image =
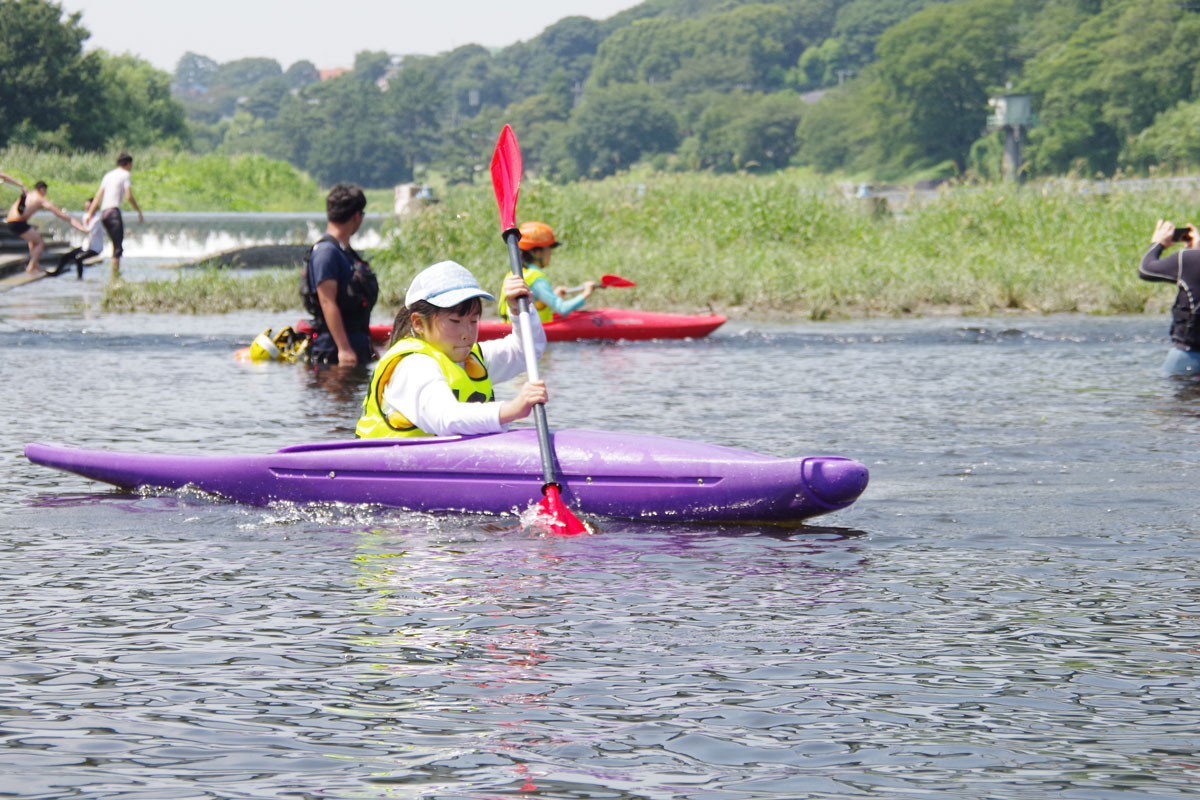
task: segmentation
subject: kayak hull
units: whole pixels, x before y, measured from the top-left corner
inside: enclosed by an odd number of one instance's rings
[[[726,317],[719,315],[684,315],[606,308],[574,311],[566,317],[542,324],[548,341],[561,341],[591,339],[612,340],[635,340],[703,338],[725,323]],[[479,327],[478,341],[502,338],[512,332],[511,324],[497,320],[482,320]]]
[[[190,486],[243,503],[263,505],[278,501],[364,503],[421,511],[490,514],[518,513],[542,498],[542,469],[535,430],[525,428],[482,436],[352,441],[292,446],[267,455],[186,455],[126,453],[30,443],[24,453],[33,462],[125,488],[152,487],[175,489]],[[864,464],[837,456],[779,458],[720,446],[657,436],[570,429],[553,432],[552,440],[564,502],[578,513],[624,518],[711,522],[794,522],[847,507],[864,491],[869,478]]]
[[[635,340],[700,338],[708,335],[725,323],[726,317],[719,315],[686,315],[608,308],[597,308],[576,311],[563,318],[557,319],[543,325],[548,341],[564,341],[588,339],[615,340]],[[511,324],[497,320],[480,320],[478,341],[502,338],[511,332]],[[373,341],[385,342],[390,338],[392,325],[388,324],[370,325],[370,334]],[[293,328],[300,333],[311,333],[311,327],[307,321],[301,321]]]

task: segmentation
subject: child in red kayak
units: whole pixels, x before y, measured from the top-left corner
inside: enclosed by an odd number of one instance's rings
[[[557,317],[564,317],[581,308],[597,287],[596,281],[585,281],[580,294],[568,300],[566,296],[571,290],[564,286],[552,287],[543,270],[549,267],[553,248],[560,246],[551,227],[541,221],[526,221],[519,226],[520,238],[518,245],[522,255],[524,277],[532,292],[531,302],[542,322],[548,322]],[[510,318],[507,308],[503,303],[499,310],[500,317],[507,322]]]
[[[405,305],[396,316],[388,349],[376,365],[356,433],[361,438],[373,438],[490,433],[502,431],[508,423],[528,416],[535,404],[547,402],[545,382],[526,382],[513,400],[496,402],[491,381],[503,382],[525,371],[525,353],[517,331],[500,340],[476,342],[483,299],[493,300],[467,269],[452,261],[442,261],[420,272],[406,292]],[[529,288],[521,278],[510,275],[503,285],[503,302],[513,317],[517,314],[517,298],[531,294]],[[535,356],[540,357],[545,348],[546,336],[536,314],[530,314]]]

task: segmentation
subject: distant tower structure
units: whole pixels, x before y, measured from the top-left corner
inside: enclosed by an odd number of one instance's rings
[[[1036,123],[1036,116],[1032,110],[1032,96],[1028,94],[1019,94],[1009,93],[989,98],[988,103],[992,110],[988,125],[990,130],[1004,129],[1005,137],[1002,165],[1005,176],[1008,180],[1017,181],[1021,180],[1022,154],[1022,132]]]

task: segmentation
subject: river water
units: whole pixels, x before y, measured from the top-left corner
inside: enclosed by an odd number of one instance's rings
[[[1200,586],[1196,499],[1200,390],[1160,374],[1167,322],[1161,317],[1026,316],[772,324],[733,321],[702,342],[554,343],[544,362],[551,425],[659,433],[783,455],[839,453],[867,463],[872,482],[856,505],[796,529],[654,525],[601,519],[593,537],[541,538],[504,519],[437,517],[364,507],[245,507],[190,493],[128,494],[26,462],[21,447],[37,439],[144,452],[255,452],[351,436],[366,375],[337,379],[296,366],[238,364],[231,354],[265,327],[292,324],[300,314],[199,316],[105,315],[96,306],[106,266],[85,278],[45,279],[0,296],[0,345],[8,411],[0,430],[0,586],[0,796],[28,798],[799,798],[804,797],[1119,798],[1200,796]],[[155,275],[160,260],[128,258],[126,276]]]

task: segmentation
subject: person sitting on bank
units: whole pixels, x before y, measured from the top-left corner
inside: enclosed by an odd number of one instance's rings
[[[378,297],[378,282],[368,263],[350,245],[350,240],[364,221],[366,198],[361,188],[352,184],[340,183],[331,189],[326,200],[327,232],[316,242],[307,255],[300,289],[305,308],[312,316],[313,337],[308,349],[310,362],[348,367],[367,363],[375,357],[369,330],[371,313]]]
[[[1173,283],[1179,288],[1172,311],[1170,335],[1173,345],[1162,367],[1168,373],[1200,373],[1200,248],[1200,234],[1195,225],[1176,226],[1171,222],[1159,219],[1153,233],[1151,245],[1139,264],[1138,272],[1140,279]],[[1163,257],[1164,252],[1176,243],[1183,245],[1172,255]]]
[[[45,210],[64,220],[80,231],[86,232],[87,228],[51,203],[46,196],[48,185],[43,181],[37,181],[32,192],[22,194],[10,207],[6,219],[8,230],[27,242],[30,255],[30,260],[25,272],[32,274],[46,274],[46,270],[40,267],[40,258],[45,248],[45,243],[37,229],[27,221],[38,211]]]
[[[566,296],[569,292],[564,286],[552,287],[543,270],[550,265],[552,250],[562,244],[555,239],[553,230],[546,223],[538,221],[526,221],[519,226],[520,238],[518,245],[521,251],[524,277],[532,292],[533,303],[542,322],[548,322],[558,317],[564,317],[583,306],[596,288],[596,281],[584,282],[582,293],[568,300]],[[500,318],[506,321],[510,320],[507,304],[501,302],[499,310]]]
[[[535,404],[547,402],[546,386],[543,381],[525,382],[514,399],[496,402],[492,383],[508,380],[523,372],[526,366],[522,336],[515,330],[501,340],[477,341],[483,299],[492,300],[494,296],[482,290],[471,272],[454,261],[442,261],[427,268],[415,277],[405,296],[405,305],[396,316],[388,349],[375,368],[355,433],[361,438],[373,438],[494,433],[504,430],[510,422],[527,417]],[[503,301],[514,317],[518,312],[518,297],[529,296],[530,288],[518,277],[511,274],[504,284]],[[546,337],[537,315],[529,314],[535,357],[540,357],[546,346]]]

